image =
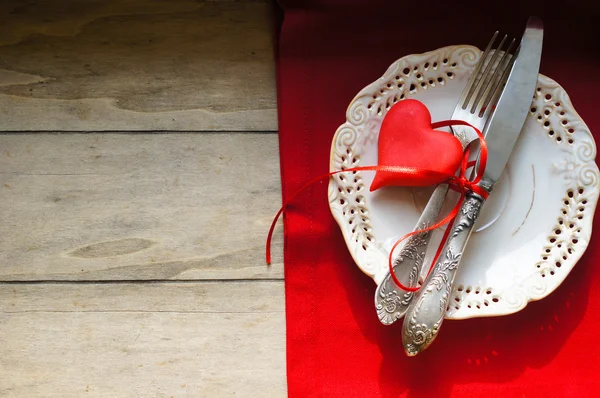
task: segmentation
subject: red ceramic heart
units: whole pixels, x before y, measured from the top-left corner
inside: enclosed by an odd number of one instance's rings
[[[425,105],[417,100],[407,99],[396,104],[390,109],[384,119],[380,130],[378,142],[378,166],[394,166],[411,167],[438,172],[444,174],[426,173],[404,174],[378,170],[369,190],[373,191],[384,186],[426,186],[439,184],[448,178],[442,175],[453,175],[459,167],[463,156],[463,149],[458,139],[452,134],[446,132],[435,130],[431,127],[431,114]]]

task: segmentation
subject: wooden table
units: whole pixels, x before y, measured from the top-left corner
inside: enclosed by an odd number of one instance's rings
[[[269,268],[263,263],[266,231],[281,201],[280,192],[275,81],[273,60],[274,6],[270,1],[120,0],[75,0],[37,1],[5,0],[0,5],[0,237],[0,397],[127,397],[216,396],[285,397],[285,330],[281,224],[274,240],[274,264]]]

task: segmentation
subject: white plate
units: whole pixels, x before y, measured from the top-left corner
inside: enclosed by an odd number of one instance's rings
[[[599,194],[599,170],[595,163],[596,147],[591,133],[574,109],[565,90],[550,78],[540,75],[532,107],[521,135],[505,171],[484,209],[466,250],[455,281],[452,304],[445,318],[456,319],[510,314],[524,308],[529,301],[541,299],[558,287],[586,249],[591,235],[592,221]],[[396,102],[409,97],[423,101],[431,112],[433,121],[448,120],[472,69],[480,57],[480,50],[471,46],[450,46],[423,54],[406,56],[393,63],[382,77],[363,89],[353,100],[347,109],[347,121],[339,127],[332,142],[330,170],[377,164],[377,144],[380,125],[388,109]],[[374,172],[359,172],[352,174],[340,174],[330,180],[328,194],[331,211],[340,227],[349,250],[359,268],[379,284],[386,274],[389,249],[397,239],[412,229],[433,188],[424,189],[391,187],[369,192]],[[430,245],[436,247],[441,237],[441,231],[436,231]],[[425,263],[431,261],[431,250]]]

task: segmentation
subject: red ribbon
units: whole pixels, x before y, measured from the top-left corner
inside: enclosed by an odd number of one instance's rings
[[[266,264],[271,265],[271,240],[277,221],[285,209],[300,193],[313,184],[324,179],[340,173],[359,171],[383,171],[419,177],[435,177],[440,180],[444,180],[454,190],[461,194],[460,198],[455,206],[446,217],[429,227],[411,232],[398,239],[392,247],[388,259],[388,265],[390,274],[397,286],[406,291],[416,292],[420,287],[411,287],[403,285],[396,276],[393,267],[393,252],[400,243],[411,236],[433,230],[453,222],[461,207],[463,199],[468,192],[474,192],[487,200],[489,193],[477,184],[482,180],[487,163],[488,149],[484,137],[479,129],[467,122],[459,120],[446,120],[431,124],[433,129],[449,126],[458,125],[468,126],[474,129],[477,134],[480,144],[479,163],[472,181],[466,177],[467,170],[474,166],[476,162],[469,162],[470,143],[465,150],[458,176],[433,170],[414,167],[392,166],[363,166],[330,172],[319,176],[309,181],[286,200],[275,216],[268,232],[266,246]],[[428,272],[430,272],[437,260],[451,228],[447,228]]]

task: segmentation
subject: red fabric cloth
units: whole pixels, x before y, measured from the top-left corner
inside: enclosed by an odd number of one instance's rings
[[[374,282],[356,268],[327,205],[327,180],[309,189],[301,198],[289,206],[285,215],[285,263],[288,389],[290,397],[481,397],[503,397],[590,396],[600,389],[597,373],[600,348],[597,337],[600,326],[600,287],[599,252],[600,234],[596,232],[586,253],[562,285],[546,299],[529,304],[524,310],[511,316],[445,322],[442,332],[430,349],[414,358],[405,357],[401,345],[400,325],[382,326],[373,308]],[[394,60],[408,54],[424,52],[447,45],[468,43],[483,47],[494,29],[518,35],[522,32],[528,14],[543,17],[546,29],[541,71],[562,84],[570,95],[575,107],[599,141],[600,127],[600,70],[597,21],[600,7],[590,2],[548,4],[541,2],[472,3],[461,7],[451,2],[426,2],[313,0],[309,1],[279,0],[285,14],[278,39],[277,63],[281,166],[284,199],[289,197],[305,182],[328,171],[330,144],[336,128],[345,121],[345,108],[359,90],[379,77]],[[598,217],[593,228],[600,231]]]

